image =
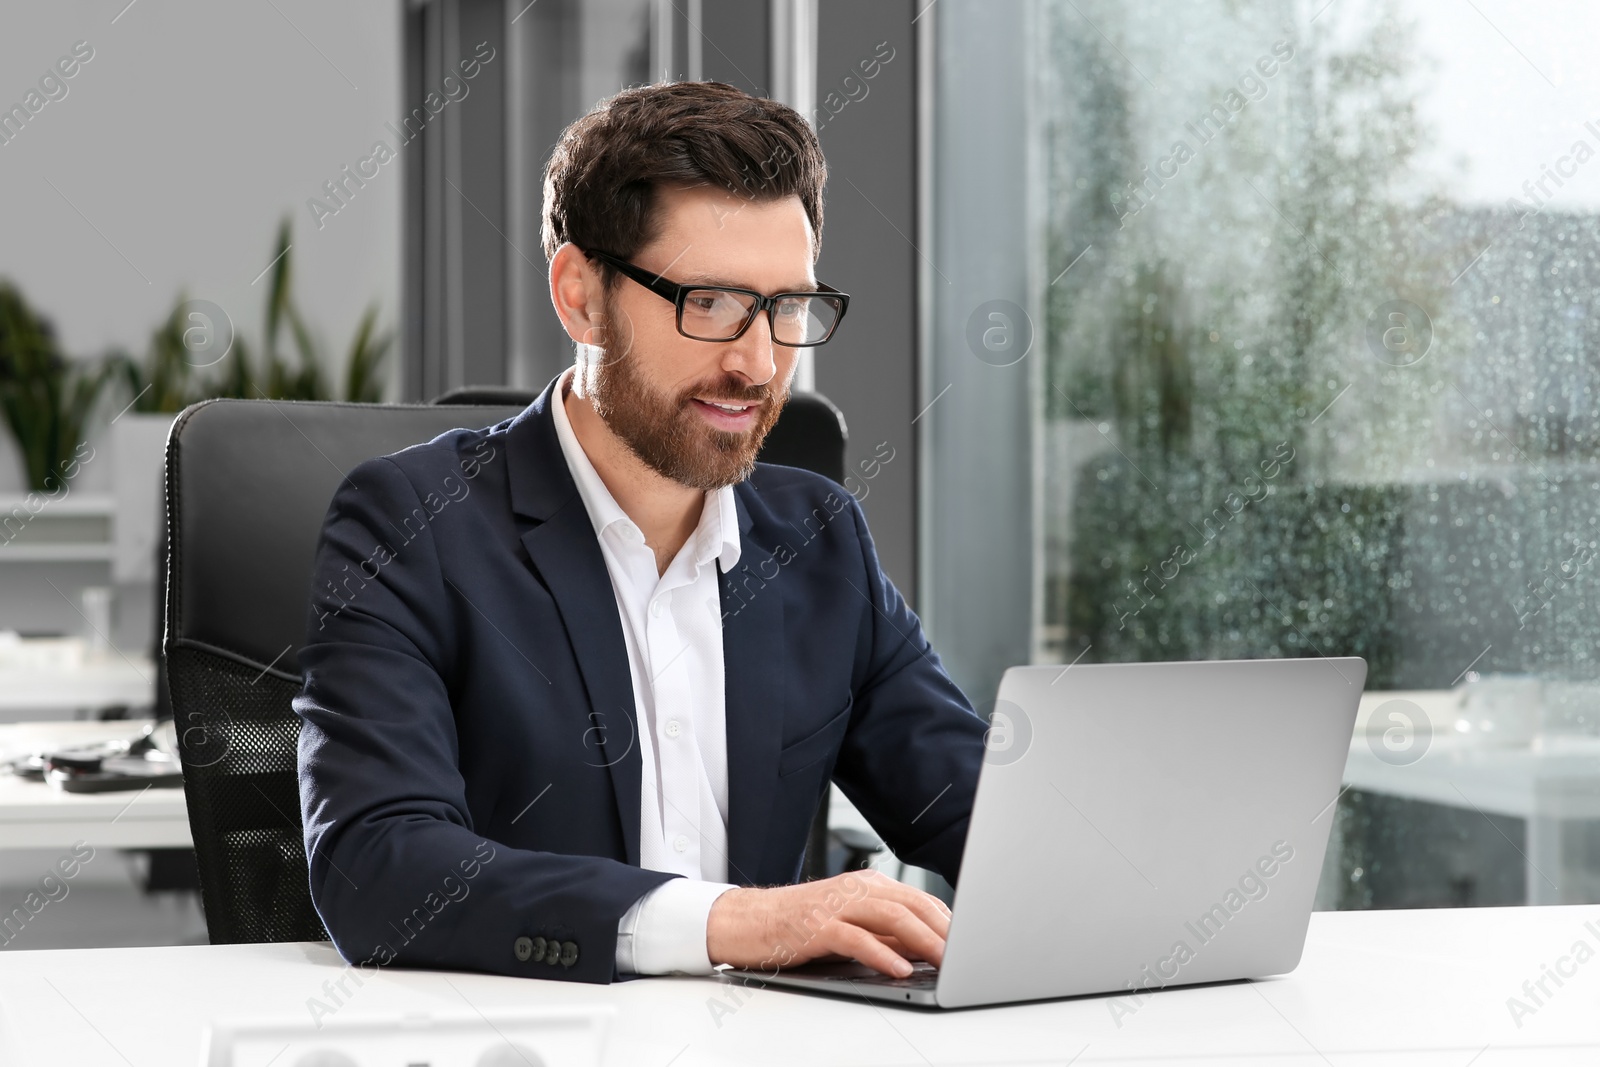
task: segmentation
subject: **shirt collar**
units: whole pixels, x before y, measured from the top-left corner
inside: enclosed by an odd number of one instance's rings
[[[556,384],[551,403],[558,442],[598,538],[611,526],[622,523],[639,538],[638,529],[616,501],[598,474],[572,429],[564,404],[574,370],[567,368]],[[723,573],[731,573],[740,559],[741,545],[734,491],[730,485],[705,494],[705,503],[699,523],[689,539],[694,545],[696,564],[703,566],[716,559]]]

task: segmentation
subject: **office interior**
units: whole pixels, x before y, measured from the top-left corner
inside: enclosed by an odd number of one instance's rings
[[[573,358],[550,303],[539,239],[542,168],[561,129],[611,92],[660,79],[717,80],[788,103],[812,121],[830,165],[819,276],[852,296],[840,337],[803,357],[795,386],[831,399],[848,426],[845,486],[863,505],[884,567],[916,609],[951,676],[985,716],[1008,666],[1358,655],[1370,665],[1315,902],[1319,912],[1600,904],[1600,531],[1600,321],[1593,302],[1600,209],[1600,74],[1584,53],[1600,22],[1579,0],[1533,6],[1428,0],[372,0],[219,5],[190,0],[16,6],[0,17],[0,185],[9,202],[0,234],[0,755],[135,729],[162,710],[163,452],[176,413],[211,396],[416,405],[473,385],[537,392]],[[81,864],[66,896],[5,937],[0,952],[207,943],[180,790],[118,793],[129,833]],[[43,782],[1,781],[0,905],[9,915],[73,845],[38,813]],[[835,792],[833,849],[946,895],[938,880],[873,849],[869,828]]]

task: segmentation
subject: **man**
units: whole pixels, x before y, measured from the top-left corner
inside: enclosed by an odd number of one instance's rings
[[[357,466],[333,498],[319,545],[301,695],[300,783],[313,901],[344,958],[606,983],[621,974],[708,973],[719,963],[762,968],[839,955],[902,976],[915,958],[940,961],[950,913],[937,898],[870,872],[796,885],[811,817],[831,778],[902,858],[956,880],[982,753],[984,725],[943,669],[914,616],[880,567],[859,505],[836,482],[753,460],[788,396],[799,348],[829,339],[849,299],[816,281],[825,168],[816,137],[794,110],[714,82],[633,88],[607,100],[564,132],[546,171],[543,236],[554,306],[577,348],[577,360],[514,420],[455,432]]]

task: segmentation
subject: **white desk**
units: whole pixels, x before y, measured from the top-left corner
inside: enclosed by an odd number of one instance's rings
[[[0,774],[0,849],[67,849],[80,840],[94,847],[127,848],[192,847],[184,791],[180,788],[152,788],[142,791],[84,794],[66,793],[41,782],[26,781],[10,774]],[[41,738],[60,745],[136,735],[144,722],[129,720],[109,722],[63,722],[0,724],[0,760],[24,753]]]
[[[130,657],[131,662],[112,652],[108,657],[84,660],[81,664],[56,666],[0,666],[0,717],[19,714],[53,712],[71,713],[80,709],[119,705],[148,709],[154,704],[155,663],[142,656]]]
[[[1365,693],[1343,780],[1358,789],[1490,814],[1512,816],[1526,821],[1526,841],[1518,843],[1527,858],[1526,882],[1530,903],[1547,904],[1593,899],[1593,883],[1600,880],[1580,841],[1570,846],[1563,828],[1567,823],[1600,819],[1600,738],[1575,738],[1533,745],[1490,747],[1469,743],[1447,728],[1461,699],[1458,691],[1398,691]],[[1384,761],[1370,747],[1364,725],[1372,711],[1392,699],[1408,700],[1418,706],[1432,723],[1433,735],[1421,758],[1404,765]]]
[[[1581,939],[1600,948],[1600,906],[1316,914],[1301,967],[1280,979],[1160,992],[1117,1026],[1106,996],[941,1014],[770,990],[753,990],[731,1014],[712,1013],[734,987],[715,978],[659,978],[602,986],[389,968],[356,987],[340,1013],[507,1011],[601,1003],[617,1007],[605,1062],[633,1067],[751,1064],[1000,1064],[1230,1065],[1532,1067],[1600,1063],[1600,956],[1585,963],[1518,1029],[1505,1002]],[[0,952],[0,1064],[149,1065],[198,1063],[202,1029],[211,1017],[249,1015],[309,1018],[306,1005],[343,966],[329,945],[283,945]],[[293,1067],[293,1050],[282,1053],[274,1067]]]

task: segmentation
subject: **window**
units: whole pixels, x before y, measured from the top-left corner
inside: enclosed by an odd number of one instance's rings
[[[1025,636],[1001,634],[984,654],[952,664],[970,694],[991,693],[1005,663],[1363,655],[1371,671],[1318,905],[1347,908],[1600,901],[1600,363],[1592,295],[1600,274],[1600,124],[1579,103],[1594,77],[1579,50],[1597,16],[1573,4],[1535,20],[1502,3],[1447,11],[1423,0],[1287,4],[1272,0],[1035,0],[996,18],[972,0],[944,0],[937,12],[931,290],[969,292],[931,322],[926,399],[951,384],[929,415],[928,618],[942,649],[965,642],[962,618],[1007,608],[952,569],[1012,514],[1027,534],[1026,551],[1002,554],[997,585],[1026,582],[1035,611]],[[973,518],[956,503],[967,492],[990,502]]]

